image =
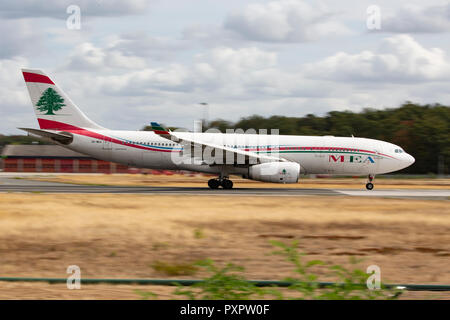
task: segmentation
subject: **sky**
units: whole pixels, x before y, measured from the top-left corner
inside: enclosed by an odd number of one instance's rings
[[[198,103],[208,102],[208,118],[235,121],[254,114],[263,115],[303,116],[310,113],[321,115],[337,110],[360,111],[365,108],[396,107],[405,102],[450,104],[450,2],[437,0],[420,1],[332,0],[313,1],[301,0],[260,1],[256,0],[45,0],[2,0],[0,4],[0,111],[2,134],[21,134],[17,127],[38,127],[20,68],[42,69],[60,86],[86,115],[104,127],[115,129],[136,130],[153,121],[176,127],[192,128],[194,120],[205,117],[205,107]],[[80,11],[79,29],[75,23],[73,5]]]

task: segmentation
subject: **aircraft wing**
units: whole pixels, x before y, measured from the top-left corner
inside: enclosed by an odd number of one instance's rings
[[[187,137],[181,133],[173,132],[168,129],[163,127],[155,122],[151,122],[151,130],[162,137],[167,139],[184,145],[184,148],[188,147],[200,146],[203,154],[204,148],[209,148],[210,153],[214,159],[220,159],[220,151],[222,155],[222,162],[219,164],[228,164],[231,158],[232,160],[231,164],[242,164],[246,165],[251,164],[257,164],[267,162],[288,162],[288,160],[276,156],[264,155],[249,151],[245,151],[208,142],[192,139],[194,138]],[[195,157],[195,151],[190,153]]]

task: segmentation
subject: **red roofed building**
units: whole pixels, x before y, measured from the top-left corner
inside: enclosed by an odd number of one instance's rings
[[[89,156],[75,152],[57,145],[6,145],[2,152],[2,159],[0,166],[4,172],[51,172],[74,173],[129,173],[137,171],[129,166],[95,159]]]

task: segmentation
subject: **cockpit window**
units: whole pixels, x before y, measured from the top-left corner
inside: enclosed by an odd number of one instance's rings
[[[395,149],[395,151],[394,149],[395,153],[401,153],[405,152],[401,149]]]

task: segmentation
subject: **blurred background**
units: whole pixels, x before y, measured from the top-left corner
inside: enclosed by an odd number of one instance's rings
[[[127,278],[204,279],[210,273],[197,261],[211,258],[218,267],[232,263],[243,267],[245,279],[280,280],[298,275],[289,262],[273,254],[273,240],[292,245],[294,252],[302,252],[305,263],[318,260],[327,265],[338,265],[347,270],[364,270],[372,264],[380,267],[385,282],[450,285],[449,255],[450,231],[449,189],[450,145],[450,4],[445,0],[410,1],[366,0],[317,1],[299,0],[165,0],[41,0],[0,1],[0,277],[66,278],[68,265],[78,265],[85,278]],[[352,136],[378,139],[399,145],[415,158],[415,164],[395,174],[377,177],[376,187],[371,194],[363,190],[365,177],[302,176],[297,185],[274,185],[234,178],[237,194],[205,194],[207,177],[187,172],[144,170],[92,158],[24,134],[17,127],[38,127],[20,68],[41,68],[63,89],[87,116],[106,128],[122,130],[149,130],[149,122],[155,121],[169,127],[193,130],[199,122],[205,129],[279,129],[279,134]],[[106,284],[85,286],[80,290],[68,290],[64,285],[1,281],[0,298],[82,299],[147,298],[154,292],[164,299],[176,296],[168,287]],[[324,281],[344,280],[339,275],[312,263],[312,278]],[[449,298],[448,293],[413,292],[403,295],[410,298]]]

